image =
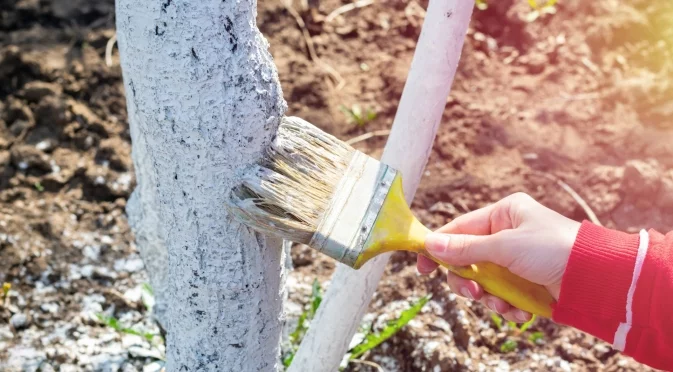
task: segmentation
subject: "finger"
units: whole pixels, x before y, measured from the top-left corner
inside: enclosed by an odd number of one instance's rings
[[[520,322],[512,313],[514,312],[510,311],[509,312],[502,314],[501,314],[504,319],[508,321],[516,323],[520,323]]]
[[[499,314],[505,314],[509,312],[512,308],[507,302],[501,299],[487,293],[482,296],[481,303],[491,310]]]
[[[514,322],[519,323],[524,323],[530,321],[532,318],[532,314],[517,308],[512,307],[512,308],[507,314],[512,318]]]
[[[520,324],[528,322],[532,319],[532,314],[524,311],[517,308],[512,307],[508,312],[501,315],[507,320],[516,323]]]
[[[420,274],[426,275],[434,271],[439,265],[435,262],[428,258],[424,256],[419,254],[418,256],[417,254],[417,269]]]
[[[480,300],[484,294],[483,288],[477,283],[471,280],[468,280],[461,277],[450,272],[447,272],[447,281],[451,291],[458,295],[465,297],[471,300]]]
[[[512,257],[507,257],[507,253],[511,251],[511,239],[502,239],[502,233],[486,236],[451,234],[431,233],[426,237],[425,248],[430,255],[439,260],[449,265],[458,266],[465,266],[482,262],[491,262],[501,266],[507,267],[507,264],[511,262]]]
[[[482,235],[488,235],[492,233],[491,228],[491,215],[497,207],[497,203],[480,209],[467,213],[456,218],[436,231],[440,233],[459,234]]]

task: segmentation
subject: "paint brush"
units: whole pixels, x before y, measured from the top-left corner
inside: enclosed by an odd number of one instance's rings
[[[307,245],[355,269],[359,268],[369,260],[382,253],[403,250],[425,255],[459,276],[479,283],[486,292],[501,298],[518,308],[549,319],[554,299],[544,287],[519,277],[503,267],[487,262],[464,267],[450,266],[435,259],[424,249],[425,238],[431,231],[415,218],[405,200],[402,187],[401,174],[391,167],[355,149],[300,118],[284,117],[273,140],[260,161],[243,172],[238,183],[231,189],[226,207],[237,220],[260,233]]]

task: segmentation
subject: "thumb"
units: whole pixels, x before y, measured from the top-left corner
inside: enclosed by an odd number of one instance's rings
[[[434,257],[450,265],[457,266],[465,266],[481,262],[491,262],[502,266],[500,262],[501,243],[496,235],[475,235],[453,234],[431,233],[427,237],[425,243],[426,250]]]

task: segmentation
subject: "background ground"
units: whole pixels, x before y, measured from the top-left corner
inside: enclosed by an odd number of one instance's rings
[[[0,281],[12,282],[8,305],[0,308],[0,370],[140,370],[160,356],[163,347],[101,325],[94,315],[102,311],[154,333],[159,332],[148,319],[141,297],[145,276],[124,215],[124,205],[134,185],[123,86],[115,48],[111,68],[104,61],[106,43],[114,34],[113,0],[0,0]],[[632,232],[647,226],[668,232],[673,226],[673,148],[672,57],[673,29],[665,22],[673,17],[673,5],[666,2],[561,0],[556,13],[530,21],[530,8],[525,1],[497,0],[485,11],[475,11],[461,62],[435,145],[413,207],[426,224],[436,228],[459,214],[484,206],[518,190],[528,192],[546,205],[578,221],[587,217],[577,203],[545,174],[561,178],[586,199],[604,225]],[[391,127],[427,2],[392,0],[378,2],[346,13],[326,22],[324,17],[345,3],[338,0],[321,0],[317,12],[305,11],[298,2],[292,7],[301,15],[321,62],[310,59],[305,38],[294,17],[281,2],[259,1],[259,26],[269,39],[291,115],[300,116],[344,139]],[[451,295],[440,272],[424,278],[416,274],[413,255],[400,253],[390,263],[366,318],[380,326],[415,299],[432,292],[433,298],[420,315],[390,340],[364,357],[390,371],[514,370],[644,371],[643,367],[611,350],[608,346],[578,332],[541,321],[521,336],[495,326],[485,309]],[[326,285],[334,265],[305,248],[294,247],[288,313],[298,316],[316,278]],[[341,109],[355,105],[377,113],[364,127],[353,124]],[[386,140],[384,135],[357,143],[358,148],[378,157]],[[504,352],[500,349],[507,340],[517,341],[516,351]],[[350,364],[348,370],[371,370],[370,365]],[[320,64],[329,64],[341,77],[335,78]],[[535,344],[528,340],[533,332],[544,332]]]

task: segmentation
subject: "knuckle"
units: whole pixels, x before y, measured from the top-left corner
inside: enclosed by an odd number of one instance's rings
[[[515,202],[519,203],[523,203],[533,201],[535,200],[528,194],[524,192],[517,192],[511,195],[510,195],[508,199]]]
[[[469,254],[470,249],[471,245],[470,241],[465,236],[457,235],[450,238],[455,240],[454,241],[452,245],[455,251],[455,255],[459,258],[466,258]]]

